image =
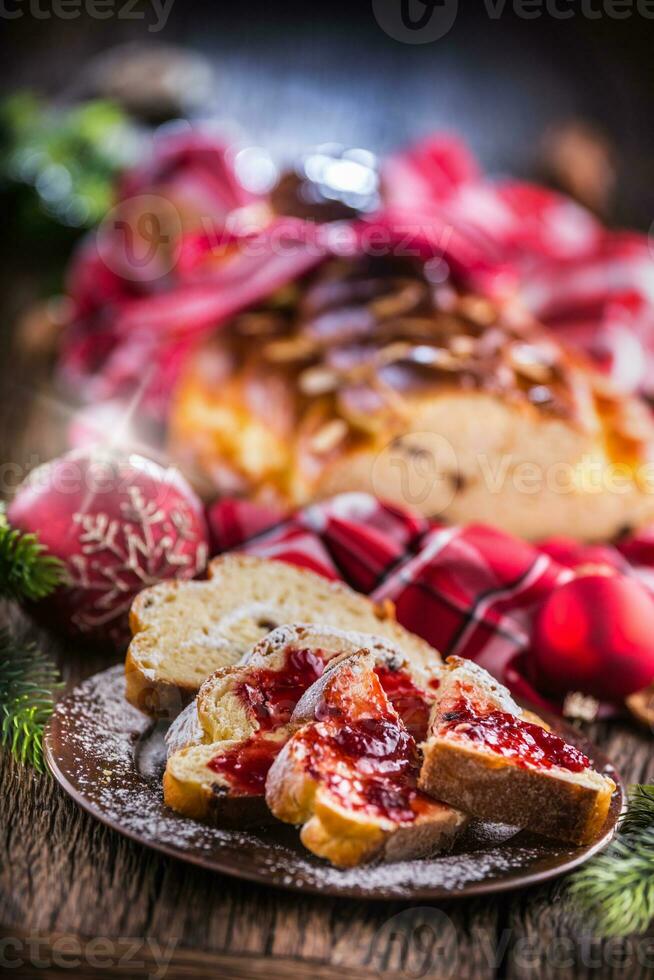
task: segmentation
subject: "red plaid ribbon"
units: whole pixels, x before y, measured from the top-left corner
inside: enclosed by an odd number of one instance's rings
[[[347,493],[305,508],[286,518],[278,512],[245,501],[221,500],[208,512],[215,553],[236,549],[260,556],[282,560],[345,582],[376,600],[391,599],[395,605],[399,622],[424,638],[445,656],[453,654],[474,659],[509,687],[514,694],[546,709],[560,710],[562,706],[543,698],[530,671],[530,638],[534,613],[553,588],[571,577],[573,567],[584,564],[610,564],[622,574],[636,575],[654,595],[654,530],[645,530],[615,546],[588,546],[560,538],[536,546],[488,526],[445,527],[361,493]]]

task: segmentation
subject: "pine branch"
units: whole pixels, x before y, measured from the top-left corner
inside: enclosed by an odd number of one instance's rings
[[[654,828],[654,785],[638,784],[631,787],[629,805],[626,813],[622,818],[619,830],[621,835],[627,835],[635,832]]]
[[[32,643],[22,648],[17,646],[6,629],[0,631],[0,743],[9,747],[14,757],[23,763],[29,763],[41,773],[44,769],[42,747],[43,729],[53,710],[53,691],[60,686],[57,669]]]
[[[632,788],[628,810],[621,822],[617,835],[605,850],[571,877],[569,893],[577,906],[591,917],[597,931],[605,936],[619,936],[644,932],[654,918],[654,785],[637,785]]]
[[[0,505],[0,597],[17,601],[41,599],[52,592],[64,580],[64,565],[58,558],[49,554],[34,534],[24,534],[10,527],[7,519],[4,506]]]

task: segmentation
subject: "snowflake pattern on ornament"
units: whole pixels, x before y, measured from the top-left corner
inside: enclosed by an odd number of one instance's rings
[[[205,568],[209,549],[204,541],[197,542],[194,554],[187,542],[194,540],[192,515],[188,507],[181,501],[170,511],[165,510],[155,501],[147,501],[139,488],[132,486],[126,488],[129,499],[120,504],[121,519],[111,518],[105,513],[74,512],[72,520],[79,529],[80,554],[70,557],[68,572],[70,587],[84,589],[87,600],[82,608],[73,615],[72,622],[82,632],[88,632],[122,618],[128,611],[137,592],[166,578],[192,578]]]

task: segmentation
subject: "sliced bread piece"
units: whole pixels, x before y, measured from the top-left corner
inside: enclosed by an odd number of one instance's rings
[[[449,657],[443,670],[430,721],[429,735],[423,747],[424,758],[419,784],[424,791],[479,818],[511,824],[575,844],[584,844],[595,840],[605,821],[615,786],[612,780],[593,770],[590,760],[578,749],[536,722],[535,716],[522,711],[506,689],[479,666],[456,657]]]
[[[426,683],[424,692],[417,684],[428,679],[424,673],[415,681],[397,649],[380,638],[323,627],[302,625],[278,628],[257,644],[243,665],[220,669],[204,682],[196,700],[174,723],[168,737],[169,756],[164,777],[165,803],[187,816],[227,825],[260,822],[270,817],[263,800],[265,778],[272,760],[292,732],[291,716],[302,695],[321,675],[331,659],[365,648],[370,651],[383,683],[387,685],[409,724],[425,732],[434,687]]]
[[[341,583],[332,582],[312,572],[282,562],[231,553],[210,562],[208,581],[167,581],[142,591],[133,604],[129,618],[133,636],[126,659],[126,697],[132,704],[151,716],[174,718],[195,695],[203,681],[218,668],[238,662],[254,643],[278,626],[294,622],[327,623],[338,628],[381,636],[397,646],[410,663],[430,670],[441,661],[437,652],[420,638],[401,627],[394,618],[392,604],[380,606]]]
[[[266,779],[266,800],[273,815],[285,822],[301,826],[301,841],[309,850],[339,867],[352,867],[376,859],[391,861],[425,856],[448,849],[467,819],[462,813],[421,793],[417,784],[420,765],[417,745],[385,694],[372,652],[364,650],[336,659],[297,704],[290,723],[301,726],[276,756]]]

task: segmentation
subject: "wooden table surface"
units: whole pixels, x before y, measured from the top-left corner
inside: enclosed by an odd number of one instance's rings
[[[149,851],[112,832],[78,809],[52,779],[19,767],[5,751],[0,756],[0,969],[18,976],[296,977],[507,978],[633,978],[654,976],[654,937],[601,942],[571,921],[555,885],[439,906],[354,902],[286,893],[201,871]],[[30,83],[49,91],[66,88],[72,67],[116,40],[191,40],[216,63],[216,102],[223,116],[240,119],[255,139],[286,152],[327,138],[386,149],[440,126],[460,129],[491,167],[528,172],[545,126],[572,113],[592,117],[616,138],[630,178],[620,186],[618,209],[625,218],[647,228],[652,214],[651,165],[654,147],[648,96],[653,75],[648,23],[591,20],[522,22],[462,19],[446,42],[432,47],[399,45],[380,33],[369,13],[335,4],[350,19],[338,21],[333,6],[297,4],[285,21],[280,6],[251,1],[228,14],[233,5],[176,4],[167,31],[153,38],[138,21],[17,18],[5,25],[3,86]],[[32,287],[21,278],[28,254],[1,272],[4,320],[0,326],[0,454],[3,493],[9,492],[17,474],[60,450],[65,412],[41,395],[43,381],[34,365],[20,364],[7,336],[11,315],[25,303]],[[654,740],[630,724],[596,725],[592,731],[628,781],[654,780]],[[41,632],[38,640],[58,657],[68,687],[108,664],[89,651],[65,649]],[[5,610],[19,634],[36,632],[15,610]]]

